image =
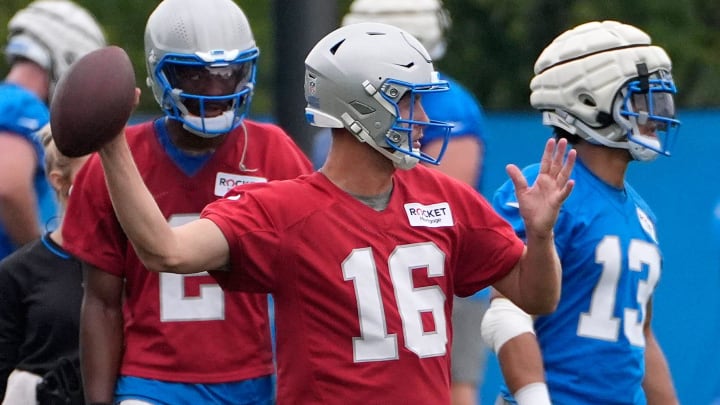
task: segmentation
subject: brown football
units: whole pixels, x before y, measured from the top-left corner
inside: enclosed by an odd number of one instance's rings
[[[134,108],[135,100],[135,76],[132,64],[127,54],[122,48],[115,46],[108,46],[89,53],[77,60],[59,80],[50,104],[50,120],[52,136],[60,152],[67,156],[74,157],[85,155],[98,150],[106,143],[120,133],[125,126]]]

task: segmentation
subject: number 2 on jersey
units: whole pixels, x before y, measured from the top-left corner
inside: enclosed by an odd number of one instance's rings
[[[398,246],[388,258],[388,267],[398,311],[402,322],[403,334],[406,348],[421,357],[441,356],[446,354],[447,340],[446,319],[444,309],[446,296],[438,285],[419,288],[414,288],[412,279],[413,269],[426,268],[428,277],[440,277],[444,275],[444,253],[433,243],[415,244]],[[382,297],[377,268],[370,248],[354,249],[342,264],[343,275],[346,281],[353,281],[356,295],[361,336],[353,338],[354,362],[362,362],[393,360],[399,358],[397,334],[388,334],[385,309]],[[422,313],[431,312],[435,323],[434,332],[425,332],[422,321]]]
[[[159,292],[161,321],[168,322],[222,320],[225,316],[225,297],[221,287],[215,283],[200,283],[198,296],[189,296],[185,294],[186,283],[189,278],[196,277],[208,277],[207,272],[192,274],[185,274],[159,273]],[[168,221],[169,225],[175,227],[199,218],[200,214],[176,214],[171,216]]]
[[[602,273],[592,295],[589,312],[580,314],[577,335],[609,341],[617,341],[619,336],[620,319],[613,316],[622,269],[623,256],[621,250],[620,241],[617,236],[606,236],[598,245],[595,252],[596,262],[602,265]],[[643,325],[647,312],[647,304],[659,278],[661,262],[661,256],[656,245],[640,240],[632,239],[628,249],[628,270],[638,272],[642,271],[644,264],[648,269],[648,275],[646,280],[639,280],[636,298],[642,313],[632,308],[624,308],[623,313],[624,334],[633,346],[645,347],[645,338],[643,332]]]

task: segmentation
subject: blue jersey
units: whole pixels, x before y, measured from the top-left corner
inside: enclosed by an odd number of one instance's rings
[[[553,404],[647,404],[641,384],[644,374],[644,340],[643,327],[648,303],[660,276],[662,259],[655,232],[655,217],[644,201],[628,183],[622,190],[612,187],[595,176],[578,159],[572,174],[575,181],[575,188],[561,209],[555,228],[555,241],[562,266],[562,294],[557,310],[548,316],[537,317],[534,325],[543,356],[547,382]],[[508,180],[494,195],[493,207],[511,223],[521,237],[525,236],[512,183]],[[523,171],[530,184],[536,179],[540,165],[531,165]],[[510,400],[507,388],[502,386],[503,395]]]
[[[44,172],[44,151],[39,139],[35,136],[36,132],[49,122],[49,112],[46,104],[32,93],[21,87],[10,83],[0,83],[0,132],[11,132],[23,137],[33,144],[38,158],[38,164],[34,179],[34,188],[37,196],[39,216],[38,220],[43,231],[46,225],[57,213],[57,206],[54,192],[46,179]],[[0,221],[0,259],[6,256],[17,248],[10,239],[3,225]]]

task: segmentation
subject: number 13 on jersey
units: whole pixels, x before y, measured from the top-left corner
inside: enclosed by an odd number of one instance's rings
[[[623,257],[621,250],[620,240],[617,236],[611,235],[604,238],[597,246],[595,253],[595,262],[602,265],[602,273],[592,295],[589,311],[580,315],[577,334],[581,336],[609,341],[618,341],[620,329],[620,318],[614,316],[614,311],[618,299],[618,288],[624,267],[622,263]],[[647,313],[647,306],[660,276],[661,256],[657,246],[642,240],[632,239],[629,245],[627,254],[628,258],[628,269],[632,272],[641,272],[646,265],[648,270],[646,281],[639,278],[635,300],[640,311],[633,308],[623,308],[622,315],[623,333],[632,345],[640,347],[645,347],[645,338],[643,332],[643,328]],[[627,303],[622,301],[617,304],[622,305]]]

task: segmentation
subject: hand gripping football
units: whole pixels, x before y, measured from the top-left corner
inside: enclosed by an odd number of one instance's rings
[[[122,48],[115,46],[108,46],[89,53],[76,61],[60,79],[50,105],[50,120],[52,136],[60,152],[69,157],[78,157],[96,151],[120,133],[125,126],[135,106],[135,76],[132,64],[127,54]]]

